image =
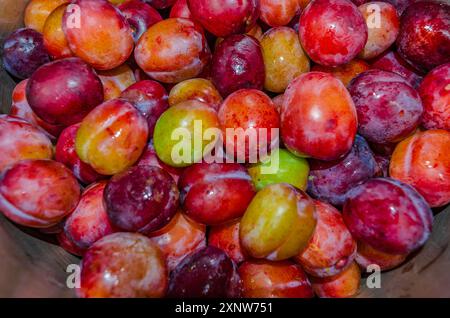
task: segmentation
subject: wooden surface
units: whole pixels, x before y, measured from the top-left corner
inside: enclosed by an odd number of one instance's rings
[[[67,278],[66,269],[68,264],[77,264],[79,260],[53,244],[27,234],[0,215],[0,297],[73,297],[73,291],[67,288],[65,284]],[[397,269],[381,274],[381,289],[369,289],[365,287],[365,280],[362,281],[362,286],[359,297],[450,297],[450,206],[444,211],[440,212],[435,220],[433,233],[427,244],[403,265]],[[5,36],[22,25],[22,14],[27,0],[0,0],[0,42],[2,43]],[[7,112],[10,106],[11,92],[15,83],[1,67],[0,74],[1,112]]]

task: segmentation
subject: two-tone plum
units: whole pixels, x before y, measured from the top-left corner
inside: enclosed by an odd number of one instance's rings
[[[374,248],[367,244],[362,242],[358,242],[357,245],[358,245],[357,252],[355,259],[358,264],[362,269],[367,269],[370,265],[375,265],[379,266],[381,271],[386,271],[394,268],[398,266],[404,262],[408,254],[394,254],[383,252]]]
[[[240,219],[220,225],[212,226],[210,229],[208,239],[208,246],[213,246],[218,248],[222,250],[237,264],[239,264],[246,260],[248,257],[242,247],[240,241],[239,231],[240,227]]]
[[[340,273],[334,276],[322,278],[310,277],[313,289],[316,295],[321,298],[348,298],[354,296],[358,293],[361,279],[361,272],[357,264],[354,261],[347,269]]]
[[[124,64],[120,66],[111,70],[101,71],[97,72],[101,81],[103,86],[104,96],[104,100],[107,101],[115,98],[119,98],[122,92],[135,83],[136,81],[134,73],[130,66]]]
[[[345,64],[336,67],[332,67],[316,64],[312,67],[312,71],[328,73],[332,74],[334,76],[341,81],[347,87],[352,80],[357,76],[362,73],[370,69],[370,65],[362,60],[358,59],[354,59],[349,62]]]
[[[67,8],[68,4],[63,4],[54,10],[48,17],[45,22],[43,30],[43,34],[44,44],[47,50],[51,56],[55,59],[59,59],[63,58],[72,57],[73,55],[72,51],[71,51],[62,27],[63,17]]]
[[[255,258],[265,258],[269,260],[283,260],[293,257],[297,255],[306,248],[309,241],[313,234],[316,224],[315,208],[313,200],[308,197],[304,192],[284,183],[280,183],[267,186],[256,194],[246,211],[240,223],[240,237],[242,246],[249,255]]]
[[[169,95],[168,101],[170,106],[173,106],[184,101],[192,100],[196,100],[207,104],[213,108],[217,111],[222,103],[223,100],[220,94],[212,82],[206,79],[200,78],[194,78],[179,83],[172,88]]]
[[[357,125],[357,116],[355,107],[351,97],[344,85],[340,81],[330,74],[318,72],[309,72],[298,77],[290,83],[284,95],[284,99],[281,111],[281,136],[286,147],[296,155],[310,157],[322,160],[335,160],[344,156],[351,148],[356,135]]]
[[[45,23],[50,14],[57,8],[61,5],[70,2],[69,0],[30,0],[25,9],[24,16],[24,23],[26,27],[31,28],[35,30],[40,33],[42,33],[44,28]]]

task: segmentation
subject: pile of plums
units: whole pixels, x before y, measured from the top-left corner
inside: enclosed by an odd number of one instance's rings
[[[61,247],[82,258],[80,297],[349,297],[357,294],[362,275],[372,263],[387,271],[402,264],[426,243],[432,230],[433,216],[450,202],[450,4],[444,0],[352,0],[141,0],[31,0],[25,10],[25,27],[13,32],[3,43],[3,66],[19,82],[13,92],[10,115],[0,115],[0,211],[13,222],[56,235]],[[181,155],[178,134],[181,128],[191,136],[180,143],[193,148]],[[223,138],[206,137],[196,130],[199,122],[203,131],[220,131]],[[249,136],[227,135],[229,131],[254,132],[258,142],[252,143]],[[215,160],[205,160],[209,149]]]

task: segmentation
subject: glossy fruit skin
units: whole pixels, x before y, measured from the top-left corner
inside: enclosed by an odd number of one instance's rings
[[[40,67],[30,78],[27,85],[26,94],[30,106],[37,115],[45,121],[51,124],[68,126],[80,122],[92,109],[103,101],[103,88],[100,79],[91,67],[78,58],[68,58],[48,63]]]
[[[207,104],[217,111],[218,111],[221,104],[222,104],[223,100],[220,94],[212,82],[206,79],[200,78],[196,78],[192,79],[189,79],[179,83],[172,88],[170,92],[168,101],[170,106],[173,106],[181,102],[189,100],[197,100],[206,104]]]
[[[86,298],[128,298],[132,297],[147,298],[156,298],[164,296],[167,288],[168,280],[168,275],[163,254],[155,244],[149,239],[143,235],[132,233],[116,233],[107,236],[96,242],[87,252],[84,256],[81,266],[81,288],[77,291],[79,297]]]
[[[22,79],[28,78],[42,65],[50,61],[49,55],[44,45],[43,35],[34,30],[27,28],[21,28],[10,34],[5,40],[3,44],[3,48],[2,59],[4,68],[12,75],[17,78]]]
[[[362,60],[358,59],[353,59],[348,63],[335,67],[321,66],[323,65],[316,64],[312,67],[312,71],[330,73],[338,79],[347,87],[351,81],[357,76],[362,73],[370,69],[370,65]]]
[[[154,136],[154,144],[156,152],[160,160],[166,164],[173,167],[186,167],[202,160],[203,154],[207,152],[211,142],[210,140],[203,140],[203,136],[198,134],[195,128],[195,123],[200,120],[204,132],[210,128],[217,130],[219,129],[219,121],[216,113],[212,108],[205,104],[195,100],[193,101],[186,101],[171,107],[161,115],[155,126]],[[178,130],[184,128],[191,138],[191,141],[181,136],[181,139],[171,138],[172,134]],[[183,158],[177,151],[181,142],[183,146],[189,147],[191,151],[187,158]],[[195,139],[202,141],[200,149],[196,149],[194,142]]]
[[[321,298],[349,298],[358,294],[361,278],[361,272],[357,264],[354,261],[347,269],[337,275],[331,277],[321,278],[310,277],[313,289],[316,295]]]
[[[209,61],[211,54],[202,29],[198,24],[188,19],[182,18],[170,18],[159,22],[150,27],[141,37],[136,46],[134,55],[137,63],[151,78],[164,83],[177,83],[187,79],[192,78],[200,74],[204,67]]]
[[[405,78],[411,86],[417,89],[423,78],[414,68],[410,65],[395,51],[387,51],[381,55],[374,60],[371,64],[372,68],[395,73]]]
[[[226,153],[236,159],[240,163],[257,163],[260,159],[265,157],[270,151],[276,147],[279,141],[278,133],[280,125],[280,120],[279,115],[271,99],[264,93],[255,89],[242,89],[233,93],[226,98],[219,109],[218,116],[222,131]],[[257,140],[251,136],[257,136]]]
[[[64,128],[64,126],[54,125],[49,124],[45,122],[34,113],[29,104],[26,97],[26,90],[28,79],[24,80],[17,84],[12,93],[12,103],[9,115],[12,116],[21,118],[25,120],[34,126],[42,130],[52,140],[59,135]]]
[[[260,19],[269,26],[274,27],[284,26],[288,24],[295,16],[300,8],[298,0],[260,0],[260,5],[261,15]]]
[[[273,262],[262,260],[254,260],[243,263],[239,268],[239,273],[243,283],[243,297],[248,298],[312,298],[314,295],[309,281],[306,275],[300,266],[290,261]]]
[[[378,167],[374,155],[365,140],[361,136],[357,135],[351,150],[341,159],[335,161],[327,162],[316,160],[310,160],[311,168],[308,185],[308,193],[313,197],[317,199],[331,204],[337,206],[342,206],[347,198],[348,193],[351,189],[375,176]]]
[[[329,161],[341,158],[350,150],[356,135],[357,125],[357,116],[355,107],[350,95],[343,84],[330,74],[318,72],[309,72],[298,77],[290,83],[284,95],[284,99],[281,111],[281,136],[286,147],[296,155],[312,157],[316,159]]]
[[[6,217],[14,222],[24,226],[38,228],[48,228],[58,223],[75,208],[79,200],[80,194],[80,188],[75,178],[69,170],[62,164],[49,160],[23,160],[2,171],[0,178],[0,210]]]
[[[59,59],[63,58],[72,57],[73,54],[69,46],[65,35],[62,28],[62,20],[68,4],[63,4],[54,10],[48,17],[45,22],[43,29],[43,35],[44,45],[47,50],[51,56],[55,59]]]
[[[412,186],[422,195],[431,207],[437,207],[444,206],[450,202],[450,132],[445,130],[430,130],[417,133],[398,144],[392,156],[389,170],[392,178],[399,180]]]
[[[265,33],[261,41],[263,55],[266,74],[264,88],[269,91],[279,93],[283,93],[290,82],[298,76],[304,73],[309,72],[310,68],[310,63],[306,54],[303,50],[300,44],[297,33],[293,29],[286,27],[277,27],[271,29]]]
[[[239,233],[240,225],[240,220],[236,220],[221,225],[217,225],[210,228],[209,232],[208,241],[208,246],[216,247],[222,250],[237,264],[239,264],[248,259],[248,257],[242,247],[240,241]]]
[[[130,86],[121,93],[120,97],[128,101],[136,107],[147,120],[150,139],[153,135],[154,128],[158,119],[162,114],[162,113],[168,109],[168,96],[167,92],[163,86],[157,82],[152,80],[142,80]]]
[[[381,271],[386,271],[397,267],[403,263],[408,255],[409,254],[391,254],[380,251],[374,248],[367,244],[358,241],[358,250],[355,259],[359,266],[364,270],[368,268],[368,266],[375,264],[379,266]]]
[[[194,20],[188,6],[187,1],[188,0],[176,0],[176,1],[172,7],[170,13],[169,17],[172,18],[185,18],[189,19]]]
[[[126,63],[120,66],[111,70],[101,71],[97,72],[101,81],[103,86],[104,96],[105,101],[111,100],[120,97],[121,93],[136,82],[135,76],[133,71]]]
[[[104,175],[113,175],[124,171],[136,163],[145,148],[148,137],[148,126],[145,119],[136,108],[127,101],[119,99],[114,99],[98,106],[92,111],[86,117],[82,122],[77,134],[75,142],[76,151],[81,160],[91,166],[97,172]]]
[[[169,223],[176,213],[178,208],[179,192],[173,179],[169,173],[156,166],[143,166],[134,167],[122,173],[115,175],[108,183],[104,192],[104,199],[107,213],[113,225],[120,229],[131,232],[139,232],[145,234],[149,234],[160,229]]]
[[[225,37],[233,34],[244,33],[252,28],[255,24],[260,15],[260,5],[258,0],[245,0],[241,1],[231,0],[188,0],[187,3],[193,17],[197,21],[208,31],[218,37]]]
[[[351,265],[355,257],[357,245],[346,226],[340,212],[331,205],[317,200],[315,202],[317,220],[317,224],[313,236],[308,244],[307,248],[294,258],[307,273],[316,277],[327,277],[337,275]]]
[[[225,97],[240,89],[251,88],[262,90],[265,79],[265,70],[263,56],[261,46],[258,41],[250,36],[241,34],[228,37],[220,43],[213,54],[211,74],[212,74],[212,81],[219,91],[222,96]]]
[[[171,222],[161,229],[151,234],[149,238],[159,247],[164,254],[169,271],[173,271],[183,259],[183,258],[200,250],[206,247],[206,226],[198,223],[186,217],[179,211],[174,217]]]
[[[269,160],[253,165],[248,168],[249,173],[257,190],[259,191],[268,185],[278,183],[287,183],[292,185],[301,190],[306,191],[310,168],[307,160],[296,156],[284,149],[277,149],[272,151]],[[265,169],[272,169],[269,167],[274,167],[273,171]]]
[[[65,3],[71,2],[68,0],[31,0],[25,9],[24,16],[24,23],[26,27],[33,29],[42,34],[44,27],[45,23],[48,17],[56,8]]]
[[[51,159],[53,156],[53,147],[51,141],[43,132],[26,121],[17,117],[6,115],[0,115],[0,149],[2,149],[2,153],[0,159],[0,172],[9,166],[14,164],[22,160],[31,159]]]
[[[420,86],[419,92],[424,108],[424,112],[422,120],[422,125],[428,129],[444,129],[450,131],[450,107],[448,107],[450,104],[450,63],[447,63],[436,68],[427,74]]]
[[[73,212],[69,215],[64,224],[64,232],[67,237],[78,249],[85,250],[92,246],[95,242],[104,237],[117,231],[109,220],[103,201],[103,194],[106,186],[106,182],[101,182],[92,185],[84,191],[77,206]]]
[[[221,250],[210,245],[184,258],[172,272],[170,276],[168,292],[166,297],[173,298],[237,298],[241,296],[242,289],[240,280],[236,266],[232,260]]]
[[[55,149],[55,160],[63,164],[72,171],[76,178],[84,184],[90,184],[99,180],[106,177],[99,174],[90,166],[82,161],[77,154],[75,148],[75,141],[77,132],[81,124],[75,124],[64,129],[58,139]]]
[[[135,42],[139,41],[138,40],[147,29],[154,24],[162,20],[160,13],[155,9],[149,5],[139,0],[129,0],[117,7],[125,17],[133,32],[133,37]]]
[[[81,257],[85,254],[86,250],[77,247],[73,241],[68,238],[64,231],[61,232],[56,234],[56,236],[59,246],[69,253],[74,255],[77,256]]]
[[[344,206],[343,215],[345,223],[355,239],[383,252],[394,254],[407,254],[423,245],[430,235],[433,217],[431,210],[423,197],[410,186],[394,179],[386,178],[376,178],[368,181],[352,190]],[[396,211],[395,215],[392,211]]]
[[[300,20],[299,31],[300,39],[302,46],[310,58],[317,63],[326,66],[337,66],[348,63],[363,49],[367,41],[368,33],[367,26],[363,17],[355,5],[349,1],[345,0],[316,0],[309,5],[302,13]]]
[[[349,90],[356,107],[358,115],[359,127],[359,133],[369,141],[380,144],[384,144],[397,142],[405,138],[415,130],[419,125],[423,111],[423,107],[418,93],[404,78],[396,74],[379,70],[370,70],[356,77],[349,86]]]
[[[148,3],[153,7],[156,9],[165,9],[172,6],[175,2],[177,0],[142,0],[147,3]]]
[[[181,202],[187,216],[200,223],[208,225],[215,225],[224,223],[241,217],[255,194],[255,190],[250,177],[246,169],[238,163],[199,163],[185,169],[179,180],[178,185],[181,191]]]
[[[450,62],[450,34],[447,32],[450,27],[450,4],[440,1],[432,2],[420,1],[410,5],[402,15],[400,32],[396,42],[399,54],[407,61],[419,71],[428,71],[440,65]]]
[[[248,207],[241,221],[240,228],[240,237],[242,246],[249,255],[255,258],[264,258],[270,260],[281,260],[290,258],[297,255],[305,248],[313,234],[316,224],[315,208],[313,200],[308,197],[303,191],[299,190],[288,184],[281,183],[270,185],[258,192]]]
[[[99,1],[95,0],[74,0],[67,9],[63,19],[63,29],[72,52],[96,69],[101,70],[109,70],[117,67],[125,62],[129,57],[133,50],[134,43],[132,31],[124,16],[120,13],[121,12],[107,1],[103,0]],[[73,27],[74,21],[74,15],[79,18],[79,27]]]
[[[374,1],[362,5],[358,7],[366,22],[368,29],[368,40],[363,50],[357,55],[363,59],[372,59],[384,52],[395,42],[399,32],[400,22],[395,7],[388,3],[378,1]],[[374,14],[379,14],[379,25],[374,20]]]

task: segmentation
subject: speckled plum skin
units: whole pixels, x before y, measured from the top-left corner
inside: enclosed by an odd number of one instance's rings
[[[401,22],[400,32],[396,42],[399,54],[414,67],[419,70],[425,72],[445,63],[450,62],[450,35],[448,31],[450,27],[450,4],[443,1],[419,1],[410,5],[402,15]]]
[[[71,213],[78,203],[80,195],[80,187],[76,179],[68,169],[63,165],[54,161],[48,160],[23,160],[10,167],[3,171],[0,177],[0,211],[9,219],[21,225],[38,228],[48,228],[60,222],[67,215]]]
[[[405,138],[409,135],[417,128],[420,123],[423,112],[423,107],[418,93],[404,78],[396,74],[379,70],[370,70],[363,73],[353,80],[349,86],[349,90],[356,107],[358,115],[359,127],[359,133],[369,141],[380,144],[384,144],[397,142]]]
[[[341,81],[329,74],[320,72],[309,72],[298,77],[290,83],[284,95],[284,99],[281,111],[281,136],[286,147],[296,155],[311,157],[316,159],[329,161],[338,159],[344,156],[351,148],[356,135],[357,125],[357,116],[355,107],[350,95]]]
[[[44,131],[48,136],[52,140],[56,138],[61,132],[64,128],[64,126],[58,125],[52,125],[44,121],[35,114],[31,108],[27,100],[26,95],[26,90],[28,79],[20,82],[16,85],[12,93],[12,103],[9,115],[21,118],[32,124],[34,126]]]
[[[104,197],[107,213],[113,225],[123,230],[133,232],[139,232],[144,234],[148,234],[160,229],[169,223],[177,211],[178,207],[179,192],[173,179],[168,173],[159,167],[151,166],[136,166],[120,174],[114,176],[108,183],[104,192]]]
[[[324,66],[337,66],[350,62],[363,49],[367,41],[368,33],[366,22],[356,6],[348,0],[316,0],[309,5],[302,13],[300,18],[299,33],[302,45],[306,52],[313,61]]]
[[[447,63],[436,68],[429,73],[427,75],[424,79],[419,88],[419,92],[424,108],[424,112],[422,120],[423,126],[428,129],[444,129],[450,131],[450,63]]]
[[[98,240],[116,231],[116,230],[109,220],[103,201],[103,194],[106,186],[106,182],[101,182],[92,185],[84,191],[78,204],[74,211],[69,215],[64,224],[64,232],[68,239],[73,242],[76,247],[82,250],[86,250],[94,244]]]
[[[206,247],[206,226],[198,223],[186,217],[179,211],[174,217],[169,224],[158,231],[152,233],[149,237],[161,250],[166,257],[166,261],[169,271],[174,270],[179,263],[183,260],[183,258]]]
[[[337,275],[348,267],[353,261],[355,257],[357,247],[356,242],[352,237],[344,222],[340,212],[332,206],[323,202],[315,201],[317,220],[317,224],[313,236],[305,250],[300,253],[295,259],[307,273],[316,277],[327,277]]]
[[[410,85],[416,88],[419,86],[423,78],[414,68],[410,65],[395,51],[387,51],[381,55],[374,60],[371,65],[373,69],[377,69],[398,74],[406,79]]]
[[[248,257],[242,247],[240,241],[239,232],[240,224],[240,220],[236,220],[222,225],[217,225],[210,228],[208,239],[208,246],[213,246],[223,250],[237,265],[248,259]]]
[[[357,264],[354,261],[349,267],[342,272],[334,276],[322,278],[310,277],[313,289],[316,295],[321,298],[349,298],[354,296],[358,293],[360,285],[361,277],[361,272]]]
[[[241,217],[255,194],[255,190],[250,176],[245,168],[239,164],[235,163],[199,163],[185,169],[178,183],[181,193],[181,200],[186,214],[191,218],[200,223],[211,225],[220,224]]]
[[[363,270],[367,269],[369,265],[375,264],[379,266],[381,271],[386,271],[394,268],[402,264],[405,260],[408,254],[391,254],[380,251],[374,248],[367,244],[360,242],[357,243],[358,247],[356,257],[355,259],[358,264]]]
[[[394,254],[407,254],[422,246],[426,241],[431,233],[433,217],[432,211],[422,196],[409,185],[390,178],[376,178],[368,181],[352,190],[344,206],[343,215],[345,223],[355,239],[383,252]]]
[[[48,63],[40,67],[30,78],[27,85],[26,94],[29,105],[38,116],[48,123],[55,125],[63,125],[68,126],[79,122],[96,106],[102,103],[104,97],[102,84],[99,78],[92,68],[78,58],[68,58]]]
[[[317,160],[310,160],[310,167],[311,167],[308,185],[308,192],[313,197],[336,206],[342,206],[346,200],[348,191],[354,187],[368,180],[374,176],[377,170],[377,163],[372,152],[367,143],[361,136],[357,135],[351,150],[345,157],[337,161],[325,162]]]
[[[237,298],[241,296],[242,290],[241,280],[238,274],[236,265],[223,251],[215,247],[209,246],[199,251],[184,258],[182,262],[172,272],[170,276],[168,292],[166,297],[173,298]]]
[[[50,61],[49,55],[44,45],[42,34],[32,29],[27,28],[23,28],[15,31],[6,38],[3,44],[3,52],[2,56],[3,60],[3,65],[8,72],[15,77],[21,79],[29,78],[40,66]]]
[[[141,37],[136,46],[134,54],[137,63],[151,78],[164,83],[177,83],[187,79],[195,77],[200,74],[204,67],[209,61],[211,54],[205,36],[201,27],[196,23],[188,19],[182,18],[170,18],[159,22],[150,27]]]
[[[288,24],[295,17],[298,12],[300,8],[298,0],[260,0],[261,20],[268,25],[274,27],[284,26]]]
[[[357,55],[363,59],[370,59],[374,58],[382,53],[390,47],[395,42],[399,32],[400,22],[397,12],[394,6],[388,3],[378,1],[374,1],[362,5],[358,7],[366,22],[368,29],[368,40],[363,50]],[[374,21],[374,14],[379,14],[379,26]],[[375,10],[375,5],[377,6]]]
[[[163,86],[157,82],[152,80],[143,80],[145,81],[140,81],[132,85],[122,92],[121,97],[129,102],[138,109],[147,120],[149,129],[149,137],[151,138],[153,135],[154,128],[158,119],[165,110],[169,107],[168,102],[168,96],[167,92]]]
[[[260,3],[256,0],[188,0],[187,3],[194,19],[200,23],[207,30],[218,37],[225,37],[233,34],[244,33],[252,28],[255,24],[260,15]]]
[[[425,199],[431,207],[437,207],[444,206],[450,202],[450,132],[445,130],[430,130],[422,132],[418,132],[405,140],[398,144],[392,156],[389,170],[392,178],[397,179],[414,187]]]
[[[86,116],[79,127],[75,141],[76,151],[81,160],[94,168],[94,170],[103,175],[113,175],[124,171],[136,163],[142,154],[148,141],[148,126],[146,120],[141,114],[133,105],[126,101],[121,99],[114,99],[98,106]]]
[[[279,183],[266,186],[257,193],[250,204],[241,220],[240,227],[240,239],[242,246],[249,256],[260,259],[263,258],[274,261],[283,260],[296,256],[303,250],[304,250],[313,234],[316,225],[315,206],[313,200],[302,191],[286,183]]]
[[[82,161],[77,154],[75,148],[75,140],[77,132],[81,124],[75,124],[64,129],[58,139],[55,149],[55,160],[62,163],[71,170],[74,175],[84,184],[90,184],[101,179],[106,177],[99,174],[90,166]]]
[[[316,64],[312,67],[312,71],[322,72],[329,73],[336,77],[337,79],[341,80],[343,84],[347,87],[351,81],[357,76],[362,73],[370,69],[370,66],[364,61],[360,59],[354,59],[348,63],[335,67],[324,66]]]
[[[290,261],[273,262],[260,260],[256,261],[252,260],[244,263],[239,268],[239,273],[243,283],[243,297],[248,298],[312,298],[314,295],[311,285],[306,275],[300,266]]]
[[[149,5],[139,0],[130,0],[132,1],[127,1],[117,7],[125,17],[127,22],[131,26],[133,33],[133,37],[136,42],[149,27],[158,22],[162,20],[162,18],[158,11]]]
[[[26,121],[20,118],[7,115],[0,115],[0,148],[2,153],[0,157],[0,172],[9,166],[26,159],[51,159],[53,156],[53,147],[51,141],[43,132]]]
[[[96,242],[85,254],[81,264],[81,288],[77,290],[79,297],[86,298],[153,298],[164,297],[167,288],[168,280],[168,275],[163,254],[155,244],[149,239],[143,235],[132,233],[114,233],[103,238]]]
[[[265,69],[262,51],[260,43],[254,38],[250,36],[241,34],[230,36],[220,43],[213,54],[211,74],[213,82],[223,97],[225,97],[240,89],[248,88],[263,89],[265,78]]]
[[[96,69],[103,70],[110,70],[124,63],[130,56],[133,50],[134,44],[132,31],[124,16],[120,12],[120,11],[106,0],[74,0],[65,12],[63,19],[63,30],[65,34],[70,48],[72,52]],[[79,27],[73,27],[74,20],[74,14],[79,15]],[[74,12],[73,4],[77,6],[77,12]]]
[[[255,89],[242,89],[233,93],[226,98],[219,109],[218,116],[221,127],[226,152],[230,156],[237,159],[237,162],[242,163],[246,162],[255,163],[277,146],[279,139],[276,129],[280,128],[280,120],[279,115],[271,99],[264,93]],[[252,132],[258,137],[256,142],[252,142],[252,140],[243,134]]]

